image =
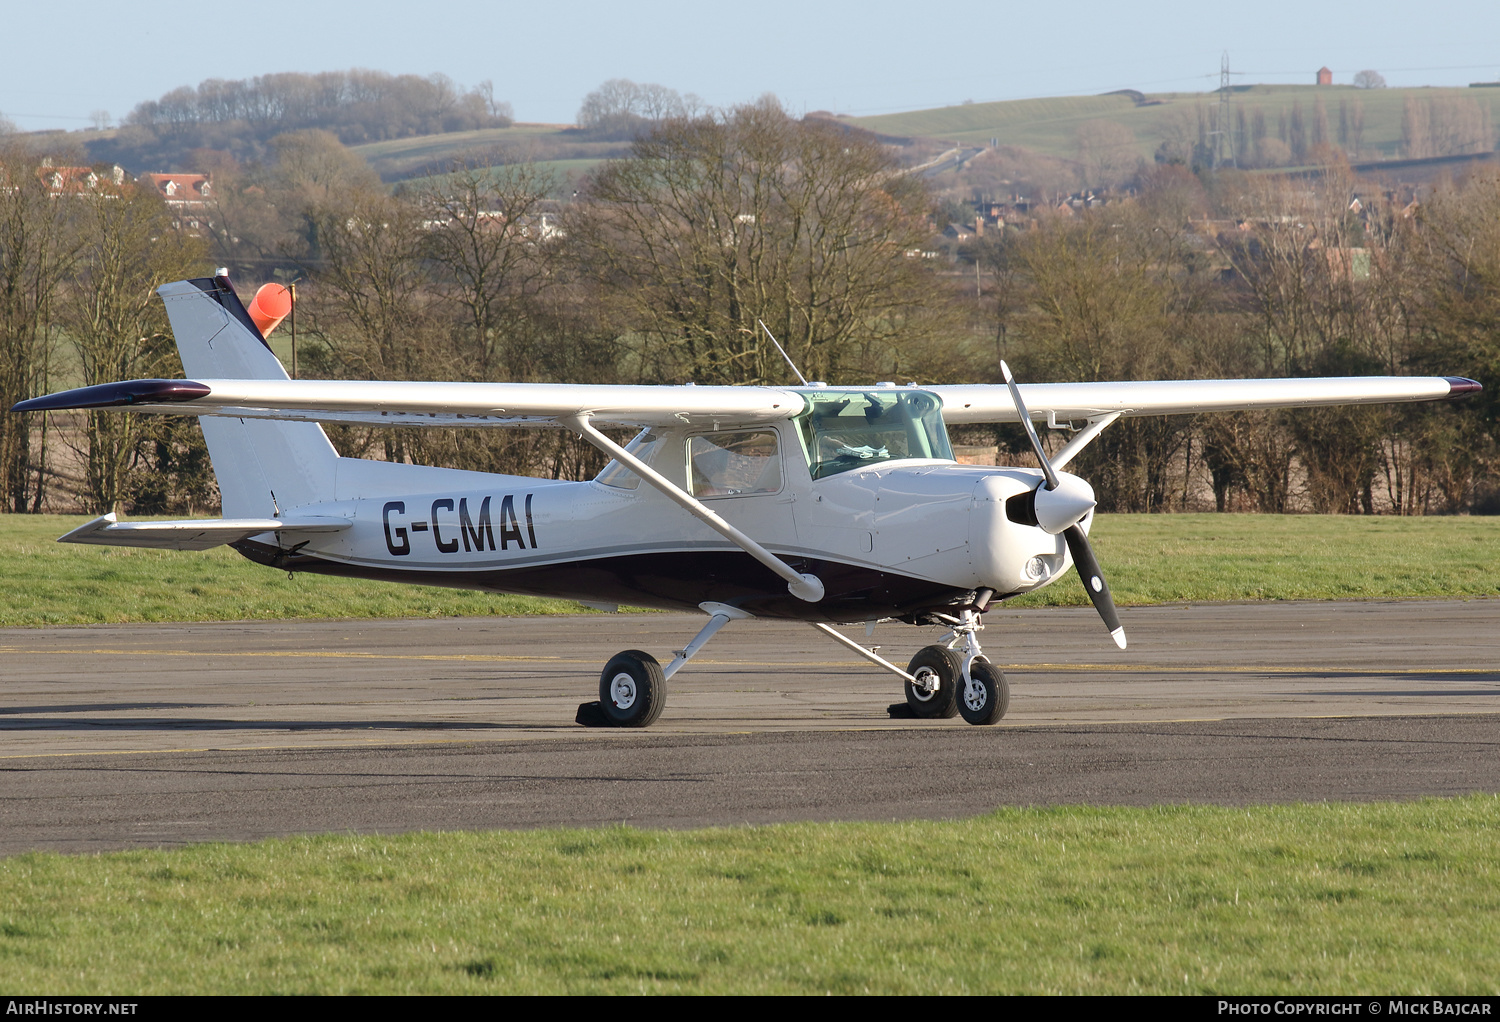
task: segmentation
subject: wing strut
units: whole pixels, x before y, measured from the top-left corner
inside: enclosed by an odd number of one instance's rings
[[[1113,411],[1106,414],[1088,419],[1088,425],[1069,441],[1057,455],[1050,459],[1052,467],[1056,469],[1064,468],[1079,453],[1105,428],[1121,417],[1121,411]]]
[[[687,511],[769,568],[788,583],[787,589],[795,596],[807,602],[819,602],[826,592],[821,580],[810,574],[802,574],[685,491],[661,475],[592,426],[586,413],[557,418],[558,422],[576,431],[593,445],[629,468],[641,478]]]

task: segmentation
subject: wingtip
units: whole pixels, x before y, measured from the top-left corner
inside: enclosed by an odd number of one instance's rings
[[[1110,633],[1118,648],[1122,650],[1127,649],[1127,641],[1124,629],[1121,627],[1114,630]]]
[[[1483,388],[1479,382],[1471,379],[1459,377],[1445,377],[1450,389],[1447,400],[1461,400],[1471,395],[1482,392]]]

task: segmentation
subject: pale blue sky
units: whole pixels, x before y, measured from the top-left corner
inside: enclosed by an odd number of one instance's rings
[[[979,101],[1100,92],[1118,88],[1195,91],[1216,87],[1221,52],[1228,49],[1232,68],[1251,72],[1239,81],[1308,82],[1325,63],[1342,83],[1363,67],[1381,71],[1391,85],[1452,85],[1500,78],[1500,1],[1436,0],[1423,4],[1377,0],[1356,4],[1262,0],[1232,4],[1168,0],[1138,7],[1149,14],[1130,15],[1126,4],[1078,0],[1056,5],[954,1],[928,4],[882,0],[838,4],[809,0],[760,0],[736,4],[651,0],[559,3],[459,0],[429,5],[387,0],[265,0],[256,4],[132,4],[78,0],[60,6],[5,0],[0,25],[0,112],[24,129],[84,127],[96,108],[121,118],[138,102],[210,77],[241,78],[270,72],[335,70],[358,66],[398,73],[446,73],[466,88],[489,78],[523,121],[570,121],[585,93],[612,76],[658,82],[724,106],[772,91],[794,110],[830,109],[860,115]]]

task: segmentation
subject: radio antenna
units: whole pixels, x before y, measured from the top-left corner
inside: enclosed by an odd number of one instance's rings
[[[801,382],[803,386],[809,386],[808,382],[795,364],[774,336],[760,319],[757,319],[757,323],[776,347],[779,352]]]

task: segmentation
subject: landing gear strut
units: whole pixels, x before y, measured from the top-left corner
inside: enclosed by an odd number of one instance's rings
[[[647,727],[659,717],[666,702],[666,682],[702,648],[716,632],[731,620],[750,617],[747,613],[724,604],[704,603],[699,608],[710,614],[710,620],[684,649],[675,652],[674,658],[664,669],[654,656],[639,650],[627,650],[613,656],[600,675],[599,702],[580,704],[576,721],[586,726]]]
[[[976,634],[984,628],[981,618],[981,609],[988,601],[988,594],[983,594],[977,607],[963,608],[957,617],[939,614],[933,616],[950,625],[951,631],[943,638],[948,640],[947,651],[958,658],[960,665],[960,679],[956,702],[958,712],[969,724],[980,725],[994,724],[1004,717],[1009,705],[1009,687],[1002,671],[990,663],[982,651]],[[944,647],[928,647],[935,650]]]
[[[969,724],[986,725],[1000,721],[1009,708],[1009,687],[1002,671],[990,663],[983,654],[976,634],[984,628],[981,616],[994,594],[991,589],[979,589],[973,602],[955,614],[932,613],[929,620],[949,625],[950,631],[940,641],[917,652],[905,671],[825,624],[812,625],[850,649],[904,679],[905,703],[890,706],[891,716],[930,719],[949,718],[959,713]]]

